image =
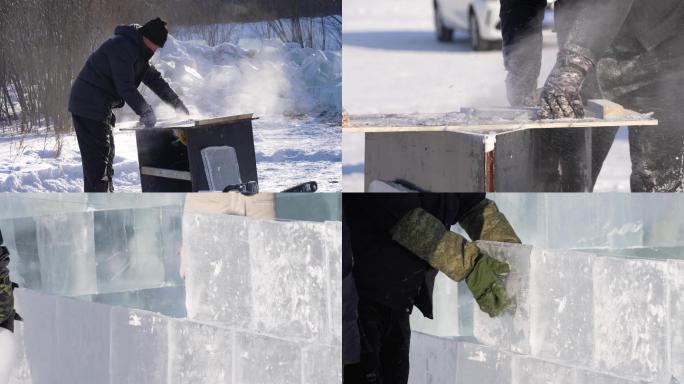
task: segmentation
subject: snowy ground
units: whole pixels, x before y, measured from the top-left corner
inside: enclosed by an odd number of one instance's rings
[[[395,0],[378,0],[371,2],[359,0],[345,0],[343,19],[343,107],[349,114],[372,113],[422,113],[455,111],[462,107],[507,106],[504,81],[505,73],[501,51],[472,52],[464,35],[452,43],[439,43],[434,36],[432,6],[430,1]],[[596,191],[628,191],[630,166],[626,134],[621,133],[613,145],[596,185]],[[359,134],[344,134],[343,139],[343,183],[345,191],[359,191],[363,190],[364,149],[363,136]],[[554,35],[549,32],[545,37],[540,87],[551,68],[557,49]]]
[[[274,39],[262,39],[248,31],[236,40],[211,47],[201,41],[180,41],[171,37],[152,61],[188,106],[193,118],[206,118],[254,112],[261,119],[254,121],[255,146],[261,191],[276,192],[306,181],[317,180],[321,191],[340,191],[341,159],[339,117],[341,106],[341,52],[337,50],[321,50],[302,48],[295,44],[284,44]],[[80,154],[75,135],[65,136],[61,155],[55,159],[54,140],[50,134],[20,136],[5,134],[0,136],[0,191],[30,192],[82,192],[82,174]],[[134,133],[115,130],[116,152],[114,190],[128,192],[141,191]],[[141,87],[144,96],[154,107],[159,119],[174,118],[174,112],[147,89]],[[116,112],[118,122],[137,120],[137,116],[128,108]]]

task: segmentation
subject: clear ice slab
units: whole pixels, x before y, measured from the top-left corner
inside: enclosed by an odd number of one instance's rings
[[[232,382],[232,360],[233,334],[230,330],[185,320],[171,320],[169,326],[169,362],[171,369],[170,384],[228,384]]]
[[[457,342],[456,378],[455,383],[486,383],[509,384],[513,383],[512,378],[513,369],[512,364],[512,354],[479,344],[467,342]]]
[[[454,382],[454,379],[457,375],[458,339],[454,338],[438,337],[415,331],[412,331],[411,335],[410,350],[410,361],[409,384],[442,383]]]
[[[410,316],[411,328],[413,330],[437,336],[459,336],[459,316],[458,283],[452,280],[442,273],[438,273],[435,279],[435,283],[433,291],[433,319],[426,318],[419,310],[414,310]]]
[[[573,368],[555,363],[538,359],[533,357],[521,355],[514,355],[512,359],[513,384],[575,384],[575,373]]]
[[[493,346],[517,353],[530,354],[530,305],[529,300],[531,256],[532,247],[528,245],[510,244],[481,241],[476,242],[480,249],[492,257],[509,263],[511,271],[504,281],[505,289],[513,304],[505,313],[495,318],[491,318],[488,314],[480,310],[477,304],[473,299],[473,334],[481,344]]]
[[[670,292],[670,315],[671,347],[672,374],[680,383],[684,383],[684,261],[680,260],[668,260],[668,273]]]
[[[287,341],[255,334],[238,332],[236,336],[237,343],[235,351],[237,358],[236,375],[238,383],[267,383],[290,384],[300,384],[301,378],[301,351],[297,344]],[[339,360],[331,363],[339,365]]]

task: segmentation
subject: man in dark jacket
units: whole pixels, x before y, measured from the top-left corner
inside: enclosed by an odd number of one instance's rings
[[[603,0],[599,2],[588,0],[557,0],[555,4],[555,22],[560,47],[556,63],[546,81],[540,97],[534,96],[541,58],[541,24],[546,0],[500,0],[503,43],[509,101],[514,105],[539,104],[541,118],[583,117],[582,103],[588,97],[606,97],[638,112],[654,112],[659,122],[659,128],[639,127],[630,128],[629,136],[632,171],[630,182],[632,191],[674,191],[682,189],[682,157],[684,153],[684,131],[681,126],[684,116],[678,96],[684,87],[684,0],[659,0],[650,2],[631,0]],[[550,178],[559,176],[557,170],[565,168],[570,178],[574,178],[580,161],[584,135],[580,132],[569,130],[565,132],[540,132],[537,138],[557,151],[555,159],[543,158]],[[592,163],[586,165],[591,171],[594,183],[612,143],[617,129],[600,129],[591,132],[593,155]],[[576,185],[571,182],[563,190],[577,190]]]
[[[499,277],[509,271],[507,264],[498,261],[480,251],[476,244],[449,230],[452,225],[459,223],[473,240],[488,240],[520,243],[518,237],[492,201],[485,198],[484,194],[458,194],[426,193],[388,194],[375,193],[371,194],[343,194],[344,213],[349,229],[354,260],[353,274],[358,292],[358,318],[361,346],[360,363],[345,366],[344,379],[351,383],[406,383],[408,379],[410,335],[409,317],[414,305],[428,318],[432,318],[432,292],[436,275],[439,270],[455,281],[465,280],[480,308],[491,316],[497,316],[506,309],[509,303]]]
[[[20,318],[14,309],[14,304],[13,291],[16,285],[10,281],[8,265],[10,260],[8,249],[3,244],[2,234],[0,231],[0,327],[14,332],[14,320],[20,320]]]
[[[119,26],[114,30],[114,36],[102,44],[89,58],[72,86],[69,103],[69,110],[72,114],[82,159],[85,192],[112,192],[114,145],[112,131],[115,121],[112,109],[121,107],[126,103],[139,115],[141,124],[147,127],[153,127],[156,123],[155,113],[137,89],[141,82],[147,86],[164,101],[182,113],[189,114],[188,110],[178,96],[149,61],[157,49],[164,46],[168,33],[165,22],[157,18],[141,26],[137,25]]]

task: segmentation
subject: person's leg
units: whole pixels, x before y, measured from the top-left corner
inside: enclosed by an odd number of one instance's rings
[[[344,367],[344,379],[346,383],[363,384],[381,384],[386,383],[384,380],[380,356],[384,347],[383,344],[383,337],[388,326],[390,309],[378,304],[360,298],[358,315],[359,319],[359,327],[361,342],[361,354],[359,364],[348,365]]]
[[[110,156],[112,140],[111,127],[107,122],[100,122],[74,115],[72,115],[74,125],[81,155],[84,180],[84,192],[109,192],[111,182],[108,167],[110,163]]]
[[[408,383],[410,365],[409,358],[410,342],[411,332],[409,318],[409,314],[403,310],[393,310],[391,326],[384,339],[381,357],[382,363],[382,370],[384,373],[385,384],[404,384]]]
[[[559,162],[560,150],[556,143],[556,133],[549,129],[539,129],[537,130],[531,130],[530,135],[531,146],[530,150],[532,154],[531,164],[534,168],[534,175],[535,185],[531,186],[530,192],[557,192],[561,190],[561,184],[559,166]]]
[[[11,373],[15,363],[17,350],[16,350],[17,346],[15,336],[12,332],[4,328],[0,328],[0,384],[5,384],[9,383]]]

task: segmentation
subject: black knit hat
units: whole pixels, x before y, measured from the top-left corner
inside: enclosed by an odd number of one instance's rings
[[[151,41],[155,44],[160,47],[164,47],[165,43],[167,39],[168,31],[165,27],[167,23],[158,17],[154,19],[149,21],[145,25],[140,28],[140,32]]]

